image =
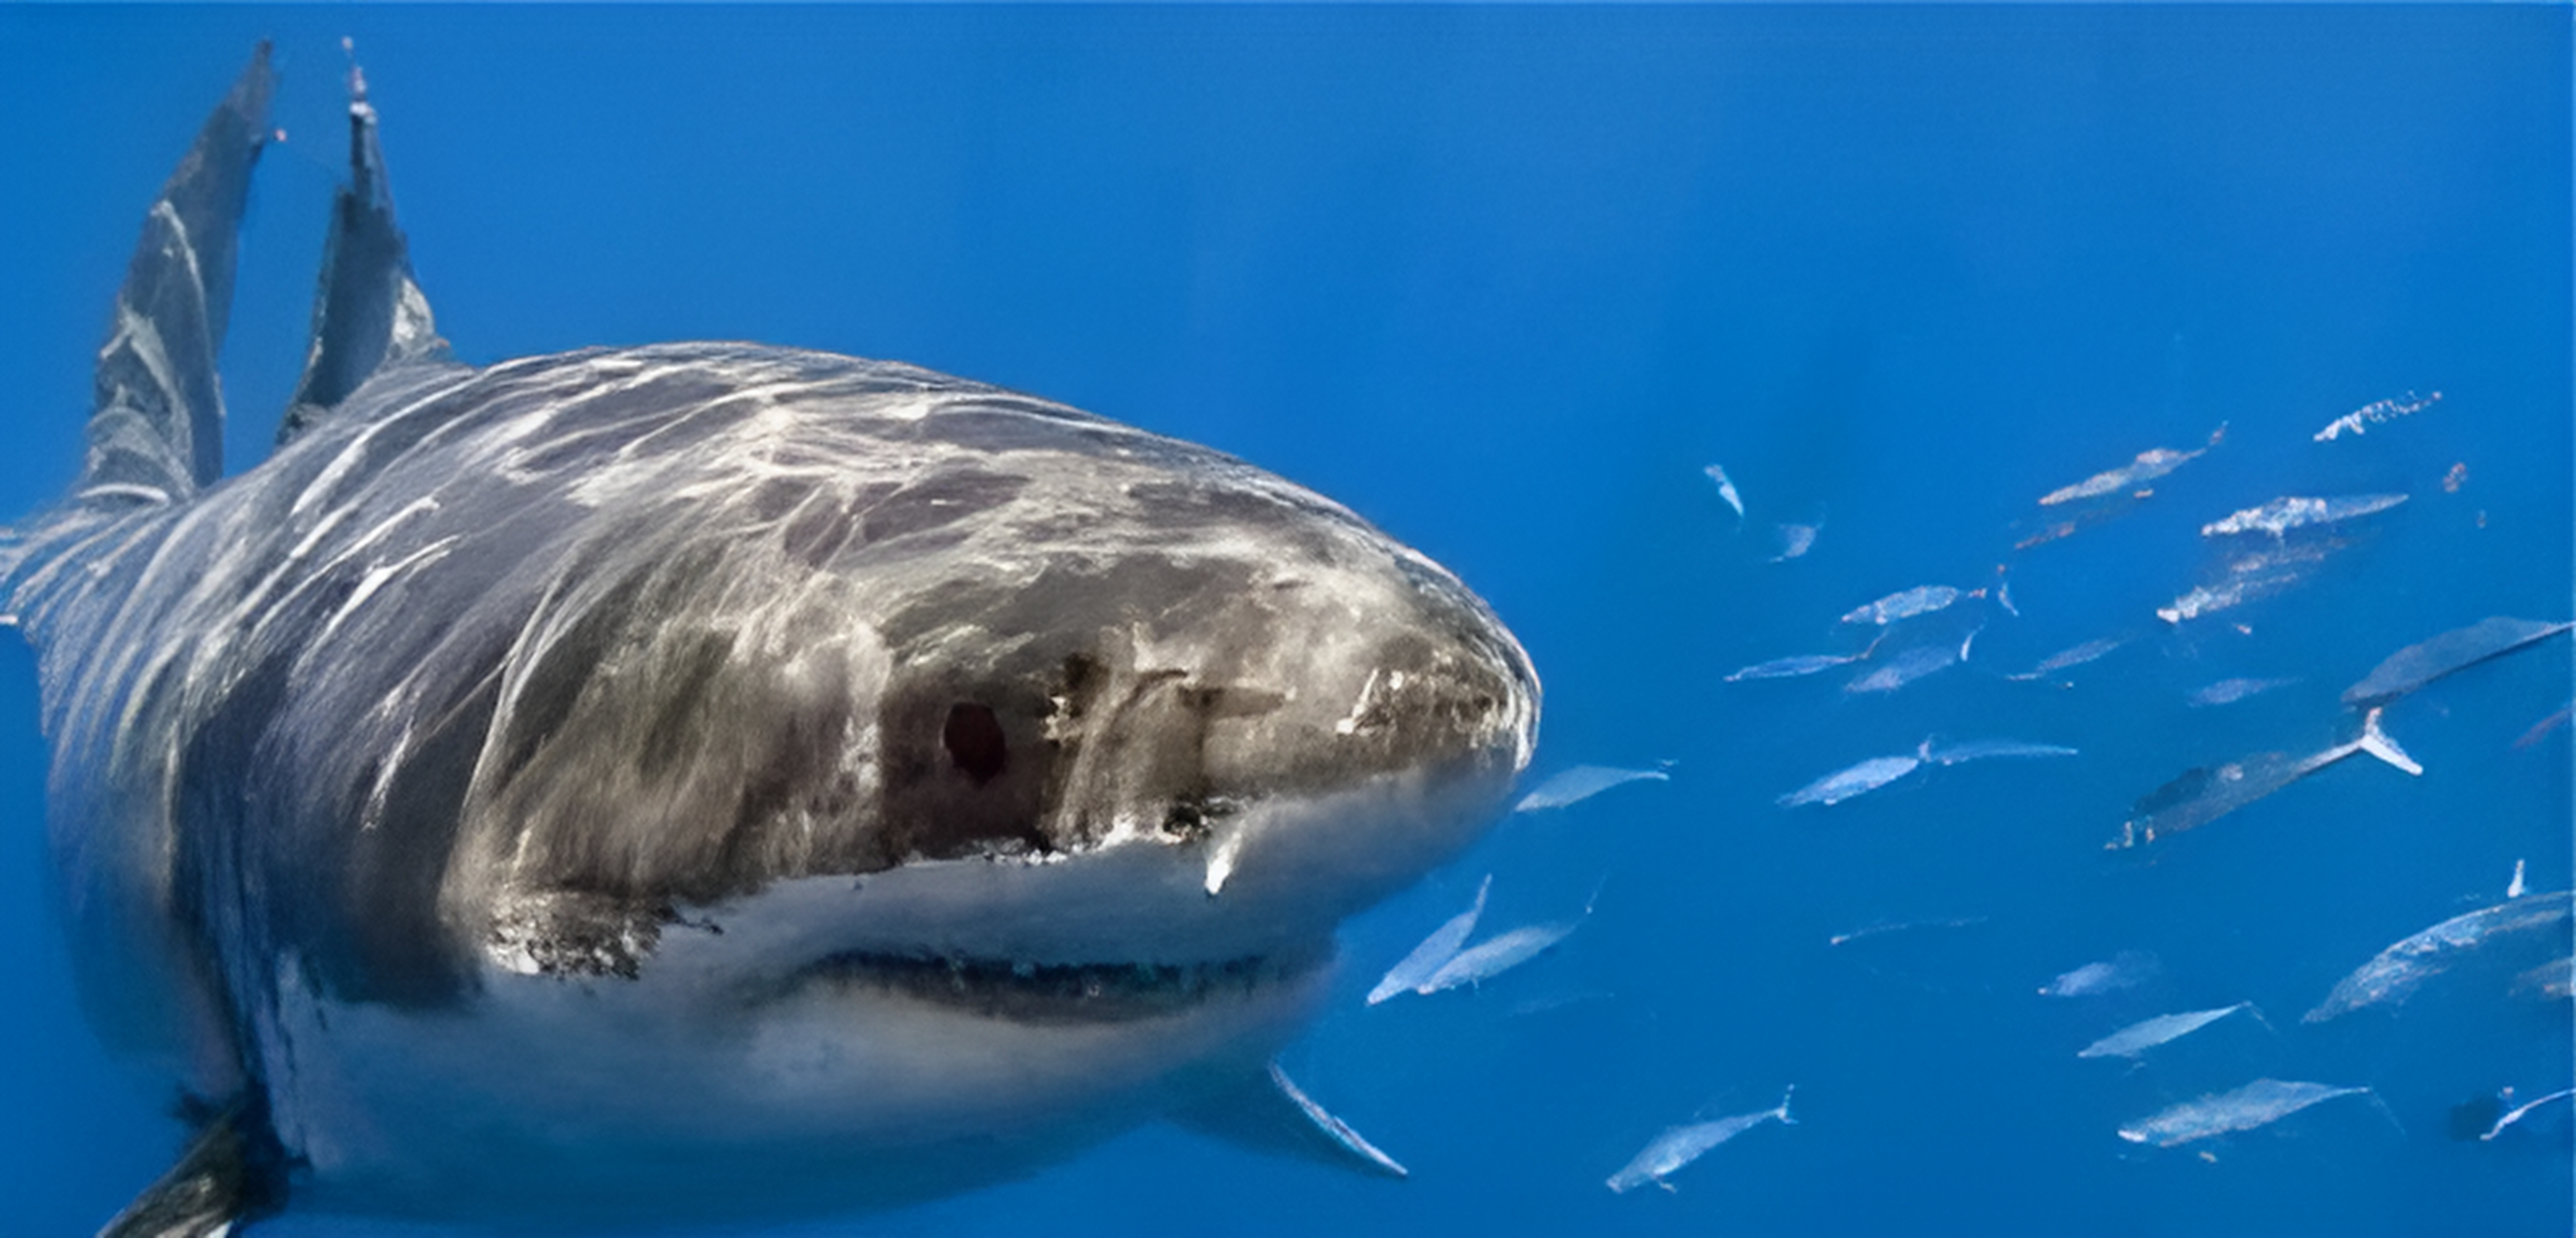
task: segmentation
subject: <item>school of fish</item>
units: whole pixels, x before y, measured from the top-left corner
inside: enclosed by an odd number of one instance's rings
[[[1840,673],[1846,701],[1890,696],[1946,672],[2066,690],[2106,660],[2166,657],[2207,618],[2301,589],[2403,512],[2410,493],[2279,496],[2221,511],[2195,526],[2210,559],[2201,574],[2134,626],[2081,639],[2016,671],[1976,658],[1976,639],[1992,625],[2022,620],[2010,587],[2011,557],[1987,579],[1913,584],[1855,604],[1817,625],[1814,644],[1722,675],[1738,692],[1801,692],[1770,683]],[[2113,853],[2170,849],[2174,837],[2250,807],[2360,755],[2410,778],[2426,772],[2390,732],[2390,708],[2411,693],[2457,671],[2550,641],[2576,624],[2500,616],[2473,620],[2394,651],[2340,695],[2347,714],[2283,736],[2284,749],[2247,753],[2184,771],[2142,795],[2105,844]],[[2359,965],[2302,1017],[2310,1026],[2373,1007],[2392,1008],[2468,959],[2517,948],[2550,956],[2514,979],[2513,995],[2568,1001],[2570,891],[2530,892],[2520,858],[2503,899],[2403,937]],[[2302,1034],[2273,1027],[2253,1001],[2168,970],[2153,952],[2128,950],[2067,966],[2036,992],[2073,1010],[2103,1010],[2137,994],[2202,992],[2211,1003],[2111,1024],[2071,1054],[2149,1071],[2181,1041],[2239,1021],[2271,1043]],[[1475,937],[1497,879],[1487,873],[1469,902],[1387,970],[1365,999],[1372,1007],[1398,996],[1481,990],[1552,953],[1582,925],[1592,908]],[[1856,800],[1907,785],[1918,796],[1941,794],[1929,771],[1998,758],[2085,766],[2078,748],[2043,738],[1933,736],[1905,751],[1847,754],[1844,763],[1772,798],[1826,828]],[[2244,1135],[2342,1097],[2361,1097],[2406,1128],[2368,1084],[2259,1078],[2220,1090],[2167,1089],[2168,1104],[2107,1131],[2124,1143],[2159,1150]],[[2065,539],[2142,509],[2159,483],[2225,443],[2225,425],[2191,449],[2158,447],[2043,495],[2013,554]],[[1711,1119],[1696,1116],[1666,1125],[1606,1181],[1619,1194],[1649,1184],[1672,1192],[1676,1173],[1758,1126],[1794,1126],[1787,1088],[1776,1107]],[[1764,523],[1762,498],[1722,465],[1702,468],[1722,508],[1721,532],[1769,528],[1744,557],[1774,565],[1809,553],[1822,521]],[[1565,810],[1616,788],[1673,780],[1672,761],[1567,767],[1530,789],[1515,811]],[[2337,668],[2282,666],[2299,674],[2226,676],[2175,693],[2177,705],[2214,711],[2337,673]],[[2312,436],[2321,444],[2421,412],[2441,398],[2409,396],[2366,404]],[[2484,1101],[2482,1141],[2492,1141],[2572,1093],[2563,1087],[2514,1108],[2510,1085]],[[1985,924],[1984,915],[1905,921],[1883,920],[1832,936],[1830,946]],[[2404,908],[2353,908],[2351,914],[2402,923]],[[2566,717],[2565,709],[2536,725],[2517,746],[2527,746]],[[2465,467],[2453,464],[2439,486],[2456,493]],[[1650,1129],[1656,1114],[1637,1114],[1638,1130]]]

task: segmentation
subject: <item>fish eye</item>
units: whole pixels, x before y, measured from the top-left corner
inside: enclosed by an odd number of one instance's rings
[[[980,703],[960,702],[952,705],[943,728],[942,742],[954,765],[978,785],[987,782],[1002,771],[1008,760],[1007,741],[1001,726],[992,709]]]

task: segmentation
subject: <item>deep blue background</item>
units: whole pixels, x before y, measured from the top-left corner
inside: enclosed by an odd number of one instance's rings
[[[2187,767],[2263,749],[2314,750],[2350,732],[2334,694],[2395,647],[2496,612],[2561,619],[2571,611],[2570,17],[2568,8],[2138,9],[0,9],[0,373],[8,379],[0,512],[48,502],[75,470],[92,356],[144,206],[258,36],[275,36],[288,79],[252,209],[227,368],[235,468],[256,461],[294,376],[340,143],[339,36],[359,39],[420,276],[460,353],[479,361],[598,343],[727,336],[901,358],[1036,392],[1237,453],[1332,495],[1459,571],[1517,629],[1549,687],[1540,768],[1676,759],[1673,779],[1502,825],[1480,851],[1348,930],[1348,997],[1288,1058],[1302,1082],[1415,1170],[1403,1186],[1349,1179],[1149,1129],[1031,1182],[811,1232],[2566,1234],[2572,1173],[2565,1115],[2489,1145],[2448,1139],[2446,1109],[2477,1092],[2569,1083],[2569,1007],[2512,997],[2485,971],[2319,1028],[2295,1022],[2340,975],[2395,938],[2497,898],[2518,856],[2543,890],[2569,885],[2569,732],[2522,751],[2510,741],[2569,697],[2566,642],[2457,677],[2390,710],[2426,776],[2344,765],[2143,857],[2101,851],[2134,798]],[[0,846],[4,1210],[15,1232],[86,1232],[164,1165],[177,1132],[88,1040],[43,906],[32,672],[22,650],[0,661],[0,792],[16,841]],[[1982,583],[2009,557],[2024,618],[1988,629],[1971,664],[1887,699],[1847,700],[1832,679],[1725,685],[1736,665],[1833,647],[1835,614],[1898,587]],[[2207,565],[2196,525],[2277,494],[2412,493],[2298,591],[2169,633],[2151,616]],[[1357,993],[1493,871],[1495,927],[1562,914],[1602,882],[1597,915],[1562,950],[1482,991],[1360,1009]],[[2142,1153],[2112,1136],[2123,1121],[2259,1074],[2373,1085],[2398,1123],[2346,1100],[2208,1149]],[[1829,810],[1780,811],[1778,793],[1936,730],[2076,744],[2075,761],[1965,766]],[[2223,421],[2229,437],[2125,520],[2013,557],[2041,494],[2155,446],[2196,447]],[[1600,1183],[1665,1124],[1767,1106],[1795,1082],[1802,1126],[1760,1129],[1679,1176],[1680,1193],[1613,1197]],[[2280,1030],[2223,1022],[2131,1073],[2072,1051],[2131,1018],[2248,999]],[[1826,516],[1812,556],[1767,566],[1698,472],[1725,463],[1761,522]],[[2131,948],[2163,959],[2145,992],[2073,1004],[2034,995],[2051,974]],[[2082,639],[2146,636],[2060,688],[1997,679]],[[2309,441],[2334,416],[2413,388],[2445,399],[2359,440]],[[2304,682],[2222,711],[2183,710],[2183,691],[2237,673]],[[1829,948],[1827,936],[1876,921],[1957,917],[1985,922]]]

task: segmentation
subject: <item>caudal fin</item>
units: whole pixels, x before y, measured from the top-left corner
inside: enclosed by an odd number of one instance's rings
[[[2279,1031],[2255,1004],[2249,1001],[2239,1004],[2250,1017],[2267,1031],[2277,1036]]]
[[[2363,736],[2357,741],[2361,750],[2411,775],[2422,775],[2424,769],[2380,728],[2381,708],[2375,707],[2365,715]]]

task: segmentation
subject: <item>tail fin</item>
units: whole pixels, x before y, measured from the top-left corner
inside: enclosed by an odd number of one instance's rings
[[[1773,1112],[1781,1123],[1791,1125],[1798,1124],[1796,1119],[1790,1113],[1790,1103],[1794,1093],[1794,1083],[1786,1087],[1781,1103]]]
[[[2375,1088],[2365,1087],[2359,1090],[2383,1115],[2401,1140],[2407,1138],[2407,1129],[2396,1113],[2381,1097]]]
[[[264,41],[227,96],[216,106],[149,212],[117,300],[112,331],[98,353],[87,459],[75,496],[82,503],[168,502],[189,496],[221,475],[223,408],[216,364],[227,323],[240,225],[252,169],[267,140],[267,108],[276,79]]]
[[[2365,715],[2363,736],[2357,741],[2361,750],[2411,775],[2421,775],[2424,769],[2380,728],[2381,707],[2374,707]]]
[[[2278,1036],[2278,1030],[2254,1003],[2247,1001],[2240,1004],[2245,1011],[2259,1024],[2274,1035]]]

